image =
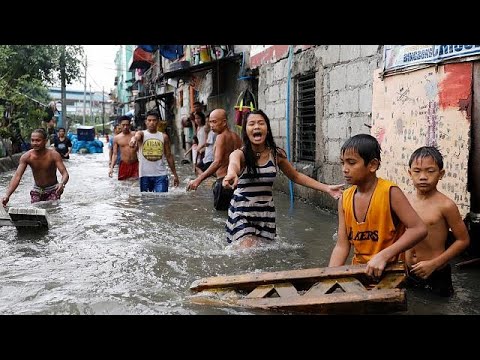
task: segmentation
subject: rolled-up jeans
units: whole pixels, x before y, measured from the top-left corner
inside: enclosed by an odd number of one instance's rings
[[[169,182],[168,175],[164,175],[162,176],[148,176],[140,177],[140,191],[143,192],[168,192],[168,188]]]

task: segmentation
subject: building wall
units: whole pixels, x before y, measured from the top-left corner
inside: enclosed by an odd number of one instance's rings
[[[472,61],[442,65],[386,77],[382,79],[378,76],[374,76],[373,107],[373,122],[372,133],[382,145],[382,164],[378,175],[394,180],[406,193],[415,192],[407,171],[409,159],[413,151],[422,146],[437,146],[444,157],[445,177],[439,182],[438,189],[455,201],[459,208],[461,215],[464,216],[469,212],[470,200],[467,190],[469,146],[470,116],[472,93]]]
[[[227,112],[227,117],[230,128],[239,131],[234,124],[234,119],[235,111],[234,107],[239,94],[249,85],[248,81],[242,80],[238,80],[239,76],[240,68],[239,64],[226,62],[217,68],[219,72],[217,77],[212,69],[193,73],[193,76],[188,76],[183,79],[170,82],[174,88],[176,106],[175,113],[175,123],[177,136],[176,143],[181,144],[181,135],[182,133],[181,120],[183,116],[187,116],[191,111],[191,104],[194,100],[189,87],[193,87],[198,93],[198,100],[202,102],[206,105],[207,113],[217,108],[224,108]],[[241,53],[245,52],[245,59],[248,60],[249,45],[235,45],[235,53]],[[168,68],[169,62],[164,60],[163,68]],[[182,101],[180,101],[180,97],[183,97]],[[180,150],[181,146],[176,147]]]
[[[115,58],[115,63],[117,70],[117,75],[118,81],[116,87],[117,99],[119,103],[123,103],[125,104],[122,109],[122,114],[127,113],[130,109],[128,104],[130,93],[127,88],[132,85],[132,82],[126,82],[132,80],[132,73],[129,69],[129,65],[133,57],[134,45],[120,45]]]
[[[93,113],[94,116],[101,116],[105,110],[105,117],[112,115],[112,107],[109,102],[109,98],[107,94],[103,94],[100,92],[94,92],[78,90],[70,90],[66,89],[67,115],[75,115],[79,116],[83,115],[84,105],[84,99],[86,100],[85,105],[86,115],[89,116]],[[61,101],[61,89],[57,87],[50,87],[48,93],[50,98],[56,101]]]
[[[306,163],[295,163],[297,170],[315,178],[319,181],[330,184],[343,183],[343,178],[339,161],[339,149],[346,139],[360,133],[370,133],[371,120],[373,72],[380,67],[382,60],[382,45],[295,45],[291,71],[290,106],[290,119],[293,115],[294,79],[298,76],[315,70],[316,85],[317,159],[314,164]],[[286,110],[288,66],[288,46],[276,45],[260,49],[253,48],[251,62],[253,66],[258,65],[259,75],[259,85],[258,98],[259,106],[271,119],[272,131],[278,146],[286,149]],[[294,189],[294,195],[309,199],[323,207],[336,209],[336,203],[328,195],[296,185]],[[282,175],[276,185],[277,189],[288,192],[288,179]]]

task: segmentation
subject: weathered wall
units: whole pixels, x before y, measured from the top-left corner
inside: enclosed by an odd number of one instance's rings
[[[413,192],[414,188],[407,171],[409,158],[414,150],[421,146],[430,145],[438,146],[444,157],[445,176],[439,183],[439,189],[457,203],[463,217],[469,212],[470,201],[467,191],[467,171],[469,148],[470,115],[472,90],[472,62],[443,65],[392,76],[381,79],[377,73],[374,77],[373,100],[373,122],[372,133],[382,145],[382,161],[379,176],[393,180],[406,192]]]
[[[18,166],[20,157],[24,154],[23,153],[19,153],[11,156],[0,158],[0,172],[5,172],[16,169]]]
[[[317,159],[315,163],[294,163],[298,170],[325,183],[341,183],[343,178],[339,161],[339,149],[346,139],[359,133],[370,133],[371,117],[373,72],[380,67],[382,59],[382,45],[321,45],[312,47],[301,45],[296,45],[291,73],[290,112],[290,122],[293,118],[294,84],[293,78],[311,71],[316,71],[316,101],[317,143],[316,147]],[[272,54],[271,63],[263,54],[255,54],[263,65],[259,66],[259,108],[264,110],[271,119],[272,131],[278,146],[286,148],[286,93],[288,70],[288,52],[279,44],[277,50],[270,48],[266,49]],[[336,203],[329,196],[301,186],[295,186],[295,195],[311,200],[321,206],[336,209]],[[282,175],[276,185],[279,190],[288,191],[288,179]]]
[[[247,87],[248,83],[244,81],[238,81],[240,67],[239,64],[232,62],[225,62],[216,67],[217,73],[211,69],[194,73],[178,83],[174,90],[175,96],[175,124],[178,136],[177,142],[180,144],[179,149],[181,149],[181,136],[182,132],[181,119],[184,116],[188,116],[191,110],[190,103],[194,101],[191,97],[191,92],[188,86],[193,86],[198,93],[198,100],[206,105],[208,113],[217,108],[222,108],[226,110],[228,121],[230,128],[234,129],[234,106],[239,93]],[[235,46],[235,52],[238,53],[244,51],[244,46]],[[183,150],[178,153],[183,155]]]

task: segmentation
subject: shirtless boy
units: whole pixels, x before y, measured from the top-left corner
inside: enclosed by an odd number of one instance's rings
[[[45,129],[35,129],[31,135],[31,143],[32,149],[28,151],[20,157],[19,164],[13,177],[2,200],[3,207],[6,206],[12,194],[18,186],[27,166],[31,167],[35,183],[33,188],[30,192],[31,198],[31,203],[42,201],[54,200],[58,200],[63,193],[65,186],[69,179],[69,175],[61,156],[56,150],[47,148],[46,147],[48,141]],[[57,168],[63,177],[59,183],[57,179]]]
[[[463,252],[468,246],[470,241],[468,231],[462,219],[457,206],[453,201],[437,189],[438,182],[445,174],[443,167],[443,158],[439,150],[431,146],[419,147],[410,157],[408,171],[417,192],[409,196],[409,201],[427,226],[428,234],[425,239],[406,251],[406,261],[408,272],[407,284],[412,286],[426,288],[442,296],[450,296],[454,293],[451,276],[451,267],[448,262]],[[446,245],[450,228],[455,240],[447,249]]]
[[[129,142],[135,134],[135,132],[131,130],[130,118],[125,115],[120,117],[119,121],[122,132],[115,136],[113,142],[113,150],[111,159],[116,159],[118,150],[121,154],[118,175],[118,180],[125,180],[130,178],[137,179],[139,175],[139,164],[136,149],[129,146]],[[112,177],[115,161],[110,161],[109,176]]]

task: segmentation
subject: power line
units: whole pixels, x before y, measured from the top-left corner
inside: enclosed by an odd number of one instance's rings
[[[15,91],[19,94],[39,104],[43,106],[47,107],[47,104],[43,104],[43,103],[25,94],[24,94],[19,91],[15,89],[13,90]]]

